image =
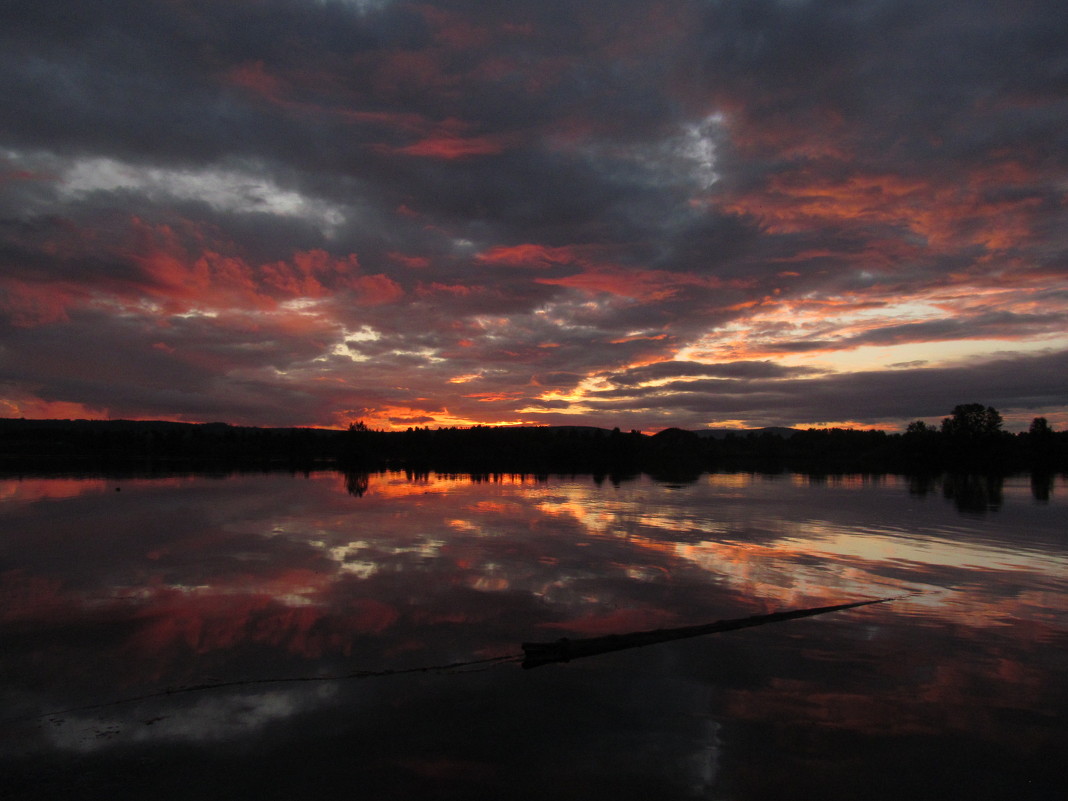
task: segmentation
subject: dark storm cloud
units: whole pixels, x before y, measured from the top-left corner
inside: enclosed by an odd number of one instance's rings
[[[666,424],[671,413],[710,424],[726,407],[692,403],[697,381],[772,382],[767,397],[741,393],[729,414],[770,415],[784,388],[831,368],[798,361],[863,347],[896,348],[893,363],[937,362],[937,343],[987,339],[1011,348],[1063,348],[1066,231],[1063,192],[1068,169],[1065,44],[1068,10],[1053,1],[921,3],[917,0],[696,2],[361,2],[304,0],[44,3],[13,0],[0,8],[0,92],[6,108],[0,132],[0,357],[11,410],[56,408],[194,419],[210,408],[247,422],[333,423],[344,409],[427,422],[549,420],[520,410],[558,408],[582,417],[586,381],[612,375],[612,392],[656,382],[656,402],[618,410]],[[56,353],[63,337],[106,347],[129,371],[109,382],[87,378]],[[868,370],[839,376],[877,386],[883,374]],[[110,359],[75,345],[87,366]],[[1008,406],[1030,404],[1025,386]],[[867,420],[866,405],[845,416]]]

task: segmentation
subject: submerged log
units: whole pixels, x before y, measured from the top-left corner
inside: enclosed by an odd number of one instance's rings
[[[523,668],[528,669],[559,662],[567,662],[577,659],[675,640],[781,622],[895,600],[895,597],[786,611],[675,628],[636,632],[578,639],[562,638],[552,642],[531,642],[521,643],[524,654]]]

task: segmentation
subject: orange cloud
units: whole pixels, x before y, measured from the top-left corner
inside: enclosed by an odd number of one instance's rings
[[[521,391],[513,392],[494,392],[472,393],[463,395],[462,397],[475,400],[478,402],[511,402],[523,397],[525,393]]]
[[[624,344],[637,341],[660,341],[667,338],[667,334],[660,334],[658,335],[638,335],[611,340],[609,344]],[[638,365],[630,365],[632,367]]]

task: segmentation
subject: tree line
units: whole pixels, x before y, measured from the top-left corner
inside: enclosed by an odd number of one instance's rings
[[[810,472],[965,472],[1068,471],[1068,431],[1054,431],[1045,418],[1035,418],[1026,432],[1006,433],[1000,413],[991,406],[965,404],[956,406],[938,427],[917,420],[900,433],[842,428],[737,432],[716,436],[671,427],[654,435],[591,427],[524,427],[414,428],[395,432],[375,431],[357,420],[345,430],[237,427],[221,423],[203,424],[127,421],[84,421],[0,419],[0,465],[10,472],[27,469],[184,468],[308,469],[329,465],[355,470],[399,469],[473,473],[486,472],[632,474],[640,472],[673,475],[725,469],[773,471],[789,469]]]

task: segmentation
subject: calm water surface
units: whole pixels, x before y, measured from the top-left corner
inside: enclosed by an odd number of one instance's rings
[[[1068,786],[1068,482],[1063,478],[917,482],[898,477],[815,480],[801,476],[711,475],[676,485],[645,477],[615,484],[586,477],[488,480],[393,473],[352,476],[324,472],[154,479],[0,479],[0,798],[284,798],[827,799],[1062,798]],[[681,626],[783,610],[906,595],[885,604],[523,670],[515,659],[521,643]]]

